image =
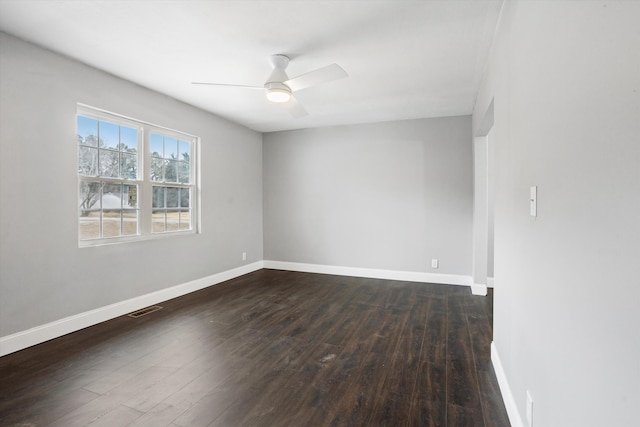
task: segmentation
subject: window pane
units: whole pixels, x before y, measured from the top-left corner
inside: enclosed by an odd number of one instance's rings
[[[178,168],[178,181],[182,183],[189,183],[190,178],[189,175],[190,171],[189,170],[189,163],[183,162],[178,162],[177,166]]]
[[[165,230],[165,211],[163,210],[154,210],[152,213],[152,232],[155,233],[164,232]]]
[[[109,210],[116,209],[122,209],[122,184],[107,184],[105,183],[103,187],[102,194],[102,210],[109,209]]]
[[[123,193],[126,198],[124,205],[124,207],[131,208],[138,208],[138,185],[123,185]]]
[[[151,159],[150,174],[151,180],[159,182],[163,181],[164,177],[164,160],[154,157]]]
[[[179,226],[180,230],[190,230],[191,228],[191,212],[187,210],[188,211],[182,210],[184,211],[180,211],[180,222]]]
[[[98,156],[98,148],[92,148],[81,146],[79,148],[78,170],[78,174],[88,176],[97,176]]]
[[[120,126],[120,141],[121,145],[120,147],[121,151],[131,152],[131,150],[136,153],[138,146],[138,133],[136,129],[131,128],[123,126]]]
[[[121,235],[121,210],[103,210],[103,237],[115,237]]]
[[[167,182],[177,182],[177,164],[178,162],[171,160],[165,160],[165,172],[164,181]]]
[[[166,190],[166,204],[167,208],[175,208],[179,206],[179,188],[171,187],[167,187]]]
[[[100,208],[100,197],[102,184],[99,182],[89,182],[81,181],[79,195],[79,227],[79,236],[80,240],[86,240],[100,238],[100,219],[101,215]]]
[[[179,160],[185,161],[188,162],[190,161],[190,142],[182,140],[178,140],[179,148]]]
[[[122,235],[138,235],[138,210],[123,210],[123,226]]]
[[[164,136],[164,158],[169,159],[178,160],[178,139],[174,138]]]
[[[80,223],[79,236],[80,240],[86,240],[100,238],[100,211],[98,210],[88,211],[90,210],[80,210]]]
[[[168,210],[166,214],[166,230],[167,232],[174,231],[178,231],[179,229],[179,215],[180,215],[179,211],[175,210]]]
[[[84,211],[92,210],[96,210],[101,208],[100,202],[101,182],[87,182],[83,181],[80,182],[79,203],[79,208]],[[83,216],[88,216],[88,213]]]
[[[132,154],[120,153],[120,168],[121,178],[130,179],[135,179],[137,176],[137,155]]]
[[[99,123],[99,140],[100,146],[113,149],[118,149],[119,139],[119,126],[115,124],[107,122],[101,121]]]
[[[185,188],[181,188],[180,191],[180,204],[179,206],[183,208],[190,207],[190,189]]]
[[[82,116],[77,116],[77,130],[79,143],[82,144],[94,146],[97,146],[98,136],[98,120]]]
[[[100,164],[100,176],[111,177],[118,177],[119,169],[119,154],[117,151],[103,150],[99,150],[100,152],[99,158]]]
[[[160,187],[154,186],[152,189],[152,207],[155,208],[164,208],[165,206],[165,189],[164,187]]]
[[[164,157],[163,141],[163,137],[160,135],[152,133],[150,136],[150,152],[153,157],[157,157],[161,158]]]

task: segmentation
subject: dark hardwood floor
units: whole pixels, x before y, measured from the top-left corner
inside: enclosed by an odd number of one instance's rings
[[[304,426],[474,426],[501,427],[509,424],[490,360],[490,343],[492,339],[492,293],[487,297],[472,296],[468,287],[438,285],[268,270],[262,270],[162,304],[163,309],[137,319],[124,316],[25,350],[0,358],[0,425],[5,426]]]

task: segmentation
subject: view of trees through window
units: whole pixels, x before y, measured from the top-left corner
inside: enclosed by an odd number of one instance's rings
[[[192,164],[193,142],[173,135],[149,130],[148,149],[144,149],[144,126],[139,128],[129,123],[105,120],[78,114],[77,119],[79,193],[79,237],[81,241],[145,234],[193,230],[192,201],[193,193]],[[147,211],[141,210],[141,199],[148,200]],[[146,179],[150,180],[150,185],[143,185]],[[143,161],[145,150],[149,157]],[[141,171],[142,165],[147,169]]]
[[[80,179],[79,192],[80,239],[82,240],[138,234],[138,221],[139,211],[137,202],[138,186],[136,182],[138,177],[138,154],[139,138],[138,129],[79,115],[77,119],[78,139],[78,174],[82,177],[99,177],[104,179]]]
[[[152,186],[152,232],[161,232],[181,230],[187,230],[191,228],[190,194],[190,188],[171,185],[171,183],[190,183],[190,157],[191,149],[189,141],[183,140],[154,133],[150,134],[151,164],[151,181],[158,184]]]

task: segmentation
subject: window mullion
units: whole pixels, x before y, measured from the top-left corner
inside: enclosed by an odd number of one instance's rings
[[[141,196],[139,202],[141,235],[150,235],[152,227],[151,225],[152,207],[152,188],[150,180],[151,175],[150,146],[149,137],[150,133],[146,132],[146,128],[142,127],[140,129],[142,145],[142,150],[140,150],[140,157],[142,180],[140,191],[141,191]]]

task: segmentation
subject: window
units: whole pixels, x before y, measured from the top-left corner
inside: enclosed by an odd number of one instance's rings
[[[81,246],[113,242],[135,240],[173,233],[195,233],[195,158],[197,139],[189,135],[121,117],[83,106],[78,108],[77,123],[78,151],[79,239]]]

